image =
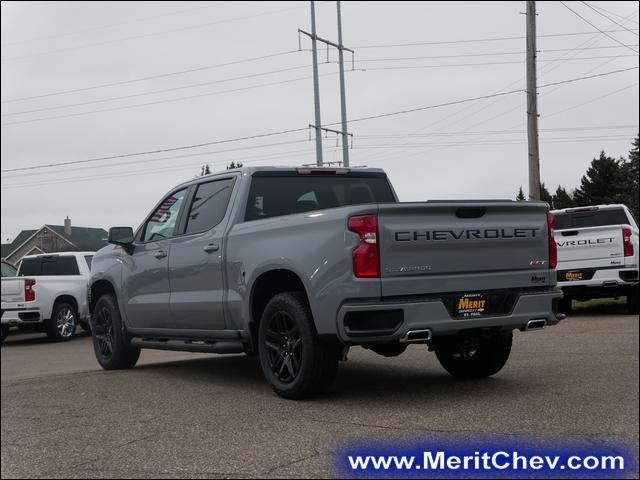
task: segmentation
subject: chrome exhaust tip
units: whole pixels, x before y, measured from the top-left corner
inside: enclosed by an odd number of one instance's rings
[[[545,319],[535,319],[527,322],[527,324],[525,328],[525,331],[538,330],[544,329],[547,323]]]
[[[425,342],[430,340],[432,333],[430,329],[422,329],[420,330],[409,330],[400,340],[401,343],[412,343]]]

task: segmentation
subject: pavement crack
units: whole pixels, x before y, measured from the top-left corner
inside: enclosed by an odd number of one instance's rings
[[[261,475],[264,476],[274,473],[276,471],[298,464],[312,459],[322,454],[316,449],[314,449],[314,453],[301,458],[296,459],[276,466],[262,472]]]
[[[393,426],[344,421],[335,421],[323,419],[317,419],[302,416],[302,419],[312,422],[324,424],[346,425],[367,428],[373,428],[397,431],[406,431],[410,430],[415,431],[448,434],[467,434],[490,435],[513,437],[520,437],[529,435],[530,432],[508,432],[484,431],[469,429],[440,429],[424,427],[418,427],[406,425]],[[592,432],[586,433],[565,433],[565,436],[590,438],[602,436],[602,433]]]

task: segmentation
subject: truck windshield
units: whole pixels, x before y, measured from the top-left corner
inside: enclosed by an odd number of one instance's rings
[[[19,275],[24,276],[43,276],[80,275],[79,270],[75,256],[45,256],[41,257],[26,258],[22,260],[19,270]]]
[[[279,173],[275,175],[269,171],[269,175],[254,174],[249,195],[245,217],[246,221],[344,206],[373,203],[392,203],[396,201],[385,174],[369,174],[361,173],[341,175],[304,175]]]
[[[624,210],[620,208],[618,209],[612,209],[561,213],[555,214],[556,224],[556,230],[614,225],[629,224],[629,220]]]

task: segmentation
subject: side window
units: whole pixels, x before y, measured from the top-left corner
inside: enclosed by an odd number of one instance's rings
[[[167,197],[149,219],[145,225],[144,230],[141,237],[141,241],[148,241],[159,240],[170,237],[173,235],[177,220],[178,215],[187,189],[183,189]]]
[[[204,183],[198,185],[187,219],[186,234],[201,232],[208,230],[217,225],[221,222],[225,215],[232,190],[233,189],[234,179],[227,179]]]
[[[93,255],[88,255],[84,256],[86,262],[89,269],[90,271],[91,267],[91,266]]]
[[[2,262],[2,277],[12,277],[16,276],[16,269],[12,266],[10,264]]]

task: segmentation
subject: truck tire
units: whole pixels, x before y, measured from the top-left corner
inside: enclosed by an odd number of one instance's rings
[[[571,313],[572,309],[572,298],[568,296],[565,294],[562,299],[561,298],[558,305],[558,309],[559,313],[564,313],[562,314],[568,315]]]
[[[105,294],[98,299],[91,316],[91,328],[94,351],[99,364],[106,370],[130,369],[134,367],[140,355],[140,348],[132,347],[126,333],[115,297],[111,294]]]
[[[51,318],[45,322],[45,331],[49,339],[56,341],[68,341],[72,339],[74,335],[78,321],[78,314],[74,306],[65,302],[59,302],[54,305]]]
[[[472,348],[461,345],[460,341],[452,340],[443,342],[434,349],[440,363],[451,375],[464,378],[481,378],[493,375],[502,369],[509,357],[512,344],[512,332],[494,334],[490,339],[476,339]]]
[[[338,363],[340,356],[340,349],[338,344],[324,343],[319,340],[315,330],[312,316],[304,295],[298,292],[276,294],[268,303],[262,315],[258,335],[258,347],[261,366],[265,377],[273,389],[279,396],[290,399],[305,399],[320,395],[330,386],[336,376]]]
[[[1,342],[5,342],[4,341],[8,335],[10,328],[9,324],[5,325],[3,324],[1,327]]]
[[[634,287],[630,287],[627,293],[627,309],[629,314],[638,315],[639,311],[639,303],[640,289],[638,285]]]

